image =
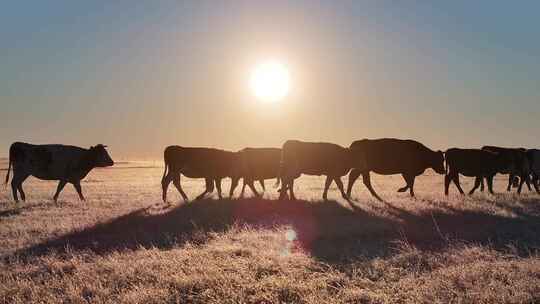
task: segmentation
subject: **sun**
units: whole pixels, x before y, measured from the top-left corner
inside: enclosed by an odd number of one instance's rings
[[[267,61],[256,66],[252,72],[250,80],[250,86],[253,93],[259,100],[267,102],[275,102],[281,100],[287,96],[290,86],[290,79],[289,72],[286,66],[276,61]]]

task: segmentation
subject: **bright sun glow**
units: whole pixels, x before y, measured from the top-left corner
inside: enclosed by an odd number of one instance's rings
[[[253,70],[250,81],[251,88],[255,96],[262,101],[272,102],[281,100],[288,94],[290,82],[290,77],[287,68],[281,63],[273,61],[269,61],[259,65]]]

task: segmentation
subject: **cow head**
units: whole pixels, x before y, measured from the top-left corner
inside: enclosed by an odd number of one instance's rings
[[[105,146],[101,144],[92,147],[90,147],[89,151],[92,157],[91,158],[95,167],[104,167],[113,166],[114,162],[108,153]]]
[[[439,151],[433,153],[432,155],[431,166],[433,170],[439,174],[445,174],[444,161],[444,156],[443,152],[439,150]]]

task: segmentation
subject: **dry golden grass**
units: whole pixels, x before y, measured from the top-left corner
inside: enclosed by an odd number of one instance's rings
[[[296,186],[299,201],[276,201],[275,189],[269,189],[264,199],[223,200],[209,199],[187,203],[179,202],[177,190],[169,189],[170,205],[161,204],[160,183],[162,168],[149,167],[145,164],[123,164],[118,167],[93,171],[82,185],[88,202],[79,202],[73,189],[67,185],[57,205],[50,199],[56,187],[55,183],[30,179],[24,184],[29,202],[15,205],[7,188],[0,192],[0,303],[354,303],[499,303],[534,303],[540,301],[540,196],[526,192],[521,197],[514,194],[459,196],[454,187],[449,197],[443,196],[442,175],[424,175],[417,180],[417,200],[395,191],[403,182],[400,176],[374,176],[374,187],[387,202],[378,202],[371,198],[361,183],[355,186],[353,206],[341,199],[334,188],[330,193],[331,201],[320,201],[323,178],[303,176]],[[191,198],[203,190],[203,182],[182,178],[184,186]],[[503,178],[497,180],[496,189],[501,193],[505,187]],[[465,188],[471,188],[471,181],[463,179]],[[228,181],[223,187],[228,191]]]

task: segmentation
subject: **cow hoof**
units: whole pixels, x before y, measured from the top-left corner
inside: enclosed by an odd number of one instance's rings
[[[409,188],[405,187],[404,188],[400,188],[396,191],[398,192],[402,193],[400,192],[404,192]]]

